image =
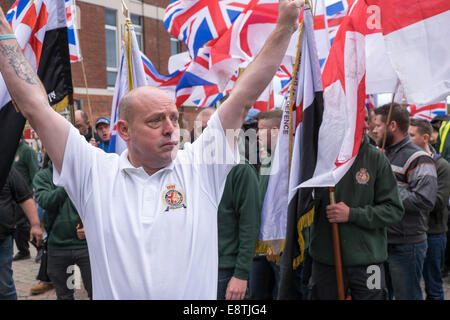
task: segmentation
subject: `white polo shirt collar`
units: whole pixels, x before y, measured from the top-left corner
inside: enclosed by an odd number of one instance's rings
[[[121,153],[119,163],[119,168],[121,172],[124,172],[128,174],[135,175],[136,175],[141,178],[146,179],[150,177],[147,173],[142,166],[137,168],[132,165],[128,158],[128,148]],[[174,161],[170,161],[172,162],[167,166],[157,171],[155,174],[157,174],[161,173],[165,171],[173,171],[174,167]]]

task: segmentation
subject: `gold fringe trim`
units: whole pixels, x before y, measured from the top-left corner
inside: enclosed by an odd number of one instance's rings
[[[64,99],[57,103],[53,105],[52,104],[52,108],[57,112],[60,113],[65,109],[67,108],[68,104],[68,97],[67,95]]]
[[[303,262],[304,258],[305,242],[302,232],[304,228],[309,227],[310,227],[314,220],[314,206],[309,212],[301,216],[297,224],[298,238],[298,242],[300,251],[300,255],[293,260],[293,270],[297,269],[299,265]]]
[[[264,241],[258,240],[256,245],[255,252],[257,254],[261,254],[265,255],[268,261],[275,262],[278,266],[280,263],[280,254],[283,250],[285,245],[285,239],[278,239],[276,240],[270,240]]]

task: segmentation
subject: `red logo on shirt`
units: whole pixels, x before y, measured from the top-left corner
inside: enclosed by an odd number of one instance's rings
[[[185,196],[182,190],[176,189],[175,185],[170,185],[166,187],[168,189],[163,192],[162,197],[163,202],[166,207],[165,213],[172,209],[186,208],[185,201]]]

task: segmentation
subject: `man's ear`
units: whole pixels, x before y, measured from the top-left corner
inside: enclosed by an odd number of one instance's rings
[[[392,120],[390,123],[390,126],[389,124],[391,132],[395,132],[399,130],[399,129],[398,125],[396,121]]]
[[[130,128],[128,122],[125,120],[118,120],[117,123],[117,131],[120,137],[126,142],[130,140],[130,131],[129,133]]]
[[[426,144],[428,144],[430,140],[431,136],[430,138],[430,135],[425,133],[423,136],[423,138]]]

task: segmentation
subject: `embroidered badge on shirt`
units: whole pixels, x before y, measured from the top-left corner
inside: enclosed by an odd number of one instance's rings
[[[362,168],[357,172],[356,176],[356,180],[358,183],[359,184],[367,184],[370,179],[370,176],[367,170],[368,169]]]
[[[176,185],[170,185],[166,186],[166,190],[163,191],[162,198],[163,202],[166,207],[165,212],[170,211],[168,210],[175,209],[186,208],[185,202],[186,200],[184,192],[182,190],[176,189]]]

